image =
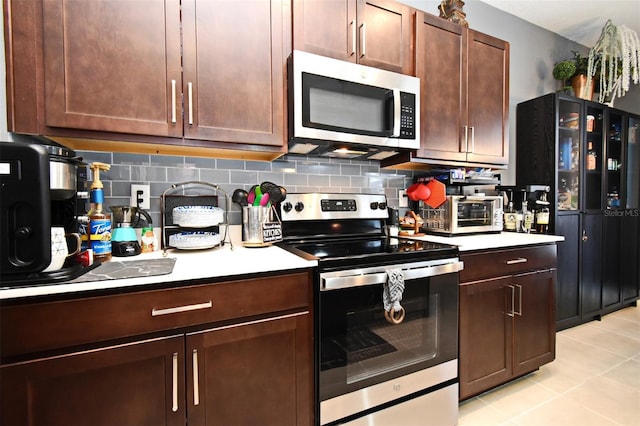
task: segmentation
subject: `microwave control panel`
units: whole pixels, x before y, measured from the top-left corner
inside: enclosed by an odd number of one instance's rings
[[[416,100],[415,94],[403,92],[401,92],[400,97],[401,101],[400,122],[400,139],[411,139],[415,138],[415,110],[416,110],[415,106]]]

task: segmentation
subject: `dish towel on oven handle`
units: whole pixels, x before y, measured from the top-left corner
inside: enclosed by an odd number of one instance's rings
[[[405,286],[403,273],[401,269],[390,269],[386,271],[387,279],[383,286],[383,304],[387,321],[393,324],[400,324],[404,319],[405,313],[404,309],[400,304]]]

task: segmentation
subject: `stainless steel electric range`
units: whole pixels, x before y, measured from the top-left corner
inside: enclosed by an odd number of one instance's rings
[[[316,348],[317,416],[319,424],[393,424],[456,425],[458,411],[457,325],[458,311],[458,272],[463,268],[456,246],[389,237],[385,232],[388,213],[386,196],[377,194],[293,193],[279,206],[283,233],[281,246],[302,256],[317,259],[315,316]]]

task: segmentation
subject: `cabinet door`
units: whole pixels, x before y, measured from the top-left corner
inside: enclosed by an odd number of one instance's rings
[[[539,272],[534,272],[513,276],[511,284],[514,288],[515,304],[513,342],[513,373],[515,377],[535,370],[542,365],[555,360],[555,306],[554,291],[556,270],[551,270]]]
[[[357,38],[356,7],[356,0],[294,0],[293,6],[294,26],[293,45],[295,49],[317,54],[341,60],[356,62]]]
[[[0,417],[2,424],[57,425],[184,425],[186,420],[184,401],[184,336],[170,337],[82,352],[8,365],[0,367],[0,391],[2,395]]]
[[[98,0],[82,2],[55,0],[42,2],[43,15],[45,115],[44,119],[46,126],[164,136],[182,137],[181,103],[179,97],[181,82],[180,3],[176,0],[154,2]]]
[[[602,215],[598,214],[583,214],[583,220],[581,242],[581,290],[582,316],[584,320],[589,320],[600,315],[602,307]]]
[[[622,227],[623,231],[619,243],[622,247],[621,252],[621,288],[623,303],[632,302],[640,298],[640,262],[637,261],[640,259],[640,214],[638,209],[627,210],[632,214],[623,218],[623,223]]]
[[[313,423],[313,359],[310,314],[305,312],[297,314],[261,320],[195,333],[187,336],[187,375],[189,382],[187,389],[187,398],[189,405],[189,425],[292,425]]]
[[[579,276],[580,266],[580,246],[581,242],[580,227],[580,214],[558,214],[555,233],[565,237],[566,240],[557,242],[557,266],[558,264],[556,291],[556,316],[558,323],[560,329],[577,324],[580,317],[580,294],[579,290],[580,286]]]
[[[241,2],[233,0],[184,0],[182,4],[183,34],[184,138],[277,146],[283,146],[285,141],[285,105],[284,94],[286,59],[290,50],[290,11],[285,1],[277,0]]]
[[[358,37],[357,50],[358,60],[361,64],[406,74],[414,75],[414,45],[415,23],[415,11],[399,2],[387,0],[358,0],[357,11],[357,31]]]
[[[622,228],[624,217],[614,214],[608,215],[613,212],[606,209],[603,219],[602,246],[602,305],[603,309],[610,311],[620,307],[621,301],[621,274],[624,267],[622,262],[623,248],[621,241],[625,235],[628,240],[633,241],[631,229]],[[632,245],[626,248],[635,253],[637,258],[637,248],[635,251]]]
[[[466,153],[463,144],[464,133],[463,110],[463,98],[466,88],[466,81],[463,77],[462,68],[462,59],[467,33],[462,26],[454,24],[428,13],[419,13],[416,31],[416,76],[420,78],[421,90],[421,146],[417,153],[417,157],[461,161],[466,161]]]
[[[467,57],[467,101],[469,134],[467,142],[468,161],[489,163],[508,164],[508,138],[506,134],[508,130],[509,80],[509,43],[472,30],[469,30]]]
[[[509,278],[500,278],[459,285],[459,355],[460,399],[465,399],[507,381],[511,378],[512,353],[511,349],[512,329],[512,319],[508,314],[511,308],[511,291],[508,286],[510,282]]]

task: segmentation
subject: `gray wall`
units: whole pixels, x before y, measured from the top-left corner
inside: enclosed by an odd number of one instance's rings
[[[282,185],[291,192],[300,191],[362,192],[385,193],[391,206],[398,206],[397,190],[409,186],[414,176],[413,172],[381,170],[376,162],[367,162],[343,160],[325,160],[296,156],[287,156],[271,163],[170,156],[86,152],[80,152],[86,161],[101,161],[112,165],[112,170],[104,174],[106,205],[129,204],[130,183],[149,183],[153,197],[151,210],[154,222],[159,223],[160,213],[160,196],[171,184],[191,180],[200,180],[217,184],[230,193],[236,188],[247,188],[266,179]],[[510,42],[510,117],[509,128],[510,164],[515,165],[515,109],[518,103],[556,90],[560,84],[551,75],[553,63],[571,56],[571,50],[578,50],[586,54],[587,48],[479,1],[467,1],[464,7],[470,27]],[[614,104],[618,108],[640,114],[640,86],[635,85],[630,93]],[[0,90],[0,140],[13,140],[15,135],[7,133],[5,84]],[[401,0],[406,4],[436,15],[440,0]],[[502,183],[515,184],[515,166],[502,172]],[[240,214],[237,206],[233,206],[231,223],[240,223]],[[4,81],[5,59],[3,53],[0,57],[0,72]],[[3,47],[3,32],[0,36],[0,43]]]

